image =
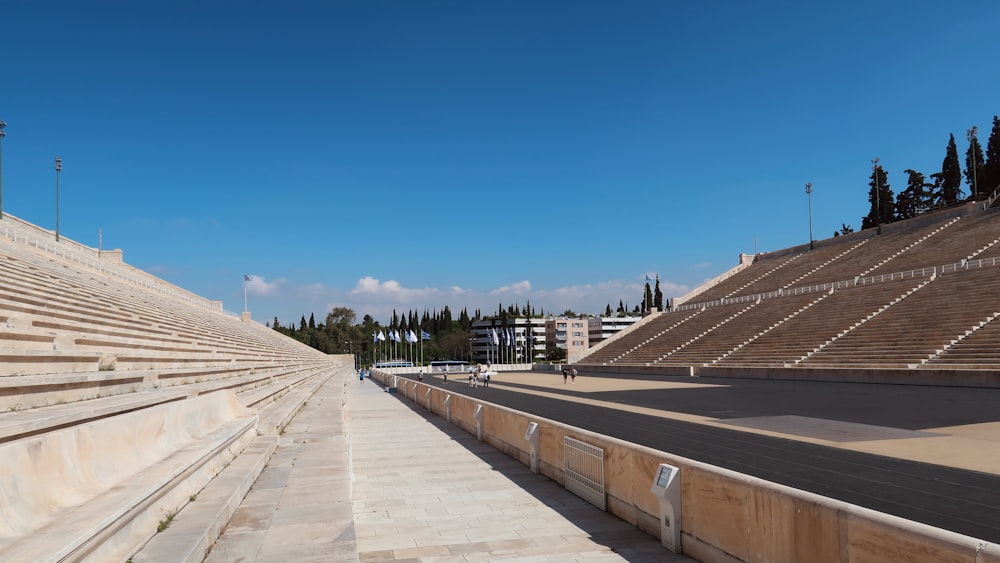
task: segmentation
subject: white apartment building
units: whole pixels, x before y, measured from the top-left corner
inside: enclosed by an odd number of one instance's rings
[[[522,317],[507,319],[506,333],[499,319],[473,321],[469,346],[471,361],[479,363],[526,363],[545,359],[550,346],[566,350],[566,357],[571,357],[627,328],[643,317],[591,317],[575,318],[553,317],[527,319]],[[531,354],[526,354],[529,345]],[[496,329],[496,342],[493,334]]]
[[[593,346],[601,341],[606,340],[637,322],[643,319],[641,316],[629,316],[625,317],[592,317],[588,319],[589,346]]]
[[[480,363],[528,363],[545,358],[546,344],[545,319],[541,318],[508,318],[505,337],[505,330],[499,319],[473,321],[471,332],[470,347],[472,361]],[[494,329],[497,333],[494,341]]]

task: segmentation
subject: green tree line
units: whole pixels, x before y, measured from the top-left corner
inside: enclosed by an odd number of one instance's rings
[[[317,322],[313,313],[308,318],[303,314],[297,326],[293,323],[283,326],[276,317],[266,325],[272,329],[325,353],[332,354],[355,353],[362,365],[368,365],[374,358],[373,351],[391,349],[391,345],[376,345],[375,335],[382,334],[389,341],[389,331],[395,331],[402,335],[412,332],[419,339],[425,332],[431,338],[421,341],[424,362],[436,360],[467,359],[470,354],[469,348],[473,322],[488,321],[499,330],[513,325],[513,320],[519,318],[543,318],[546,314],[544,309],[532,307],[529,300],[523,307],[518,303],[504,306],[501,302],[493,313],[485,315],[477,308],[471,315],[464,307],[456,319],[448,305],[439,310],[420,312],[413,310],[402,313],[395,310],[387,321],[381,323],[368,314],[358,323],[355,311],[347,307],[333,307],[327,315],[324,322]],[[620,300],[616,316],[627,316],[627,306]],[[560,316],[570,318],[587,317],[567,309]],[[606,316],[612,316],[609,303],[606,308]],[[637,305],[633,313],[640,313]]]
[[[950,133],[940,171],[928,175],[913,169],[905,169],[907,186],[896,195],[891,188],[888,173],[883,167],[879,159],[873,159],[872,173],[869,179],[868,199],[870,206],[869,213],[862,218],[861,228],[866,229],[897,221],[908,219],[925,212],[966,202],[986,199],[1000,187],[1000,118],[994,114],[991,133],[988,138],[985,154],[978,138],[978,127],[974,126],[966,131],[966,140],[968,144],[963,163],[960,159],[955,135]],[[834,235],[850,233],[851,228],[845,224],[843,229]]]

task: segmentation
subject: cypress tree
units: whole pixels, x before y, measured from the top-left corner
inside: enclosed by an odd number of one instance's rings
[[[657,308],[659,311],[663,311],[663,296],[662,292],[660,288],[660,282],[657,274],[655,284],[653,302],[653,306]]]
[[[987,196],[1000,187],[1000,119],[996,114],[993,118],[992,130],[988,139],[983,169],[983,178],[980,179],[979,184],[983,189],[982,190]]]
[[[897,220],[903,220],[911,218],[923,212],[929,207],[928,194],[927,188],[931,186],[926,183],[925,176],[921,173],[910,169],[904,170],[908,175],[908,183],[906,188],[897,195],[896,208],[896,216]]]
[[[894,208],[894,195],[889,184],[887,174],[882,166],[875,162],[869,183],[869,200],[871,207],[868,215],[862,218],[862,229],[869,228],[892,222],[895,215]]]
[[[954,135],[951,133],[946,150],[946,155],[942,163],[940,193],[938,194],[940,202],[946,205],[951,205],[956,203],[961,199],[962,195],[961,184],[962,172],[957,151]]]
[[[985,164],[982,149],[977,137],[978,131],[978,127],[974,126],[967,130],[967,138],[969,142],[969,146],[966,154],[965,171],[966,182],[970,188],[970,199],[977,200],[983,199],[989,195],[988,193],[984,194],[983,190],[979,189],[979,182],[983,180],[984,170]]]

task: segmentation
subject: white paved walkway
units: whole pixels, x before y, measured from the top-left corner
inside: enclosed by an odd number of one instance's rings
[[[611,515],[598,510],[543,476],[532,474],[528,468],[423,409],[387,393],[371,381],[354,381],[346,392],[345,429],[348,438],[355,531],[358,556],[361,562],[381,561],[461,562],[465,561],[596,562],[626,561],[634,562],[691,561],[665,550],[659,542]]]

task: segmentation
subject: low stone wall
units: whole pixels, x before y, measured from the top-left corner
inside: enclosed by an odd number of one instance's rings
[[[650,491],[654,473],[661,462],[679,467],[682,490],[682,542],[684,553],[705,562],[798,561],[841,563],[871,561],[1000,563],[1000,546],[705,464],[700,462],[587,431],[511,409],[408,380],[398,379],[399,393],[445,418],[447,397],[451,423],[475,435],[479,426],[474,413],[481,404],[483,440],[528,466],[530,458],[524,436],[530,421],[540,424],[540,472],[555,481],[563,484],[563,437],[569,436],[604,449],[607,511],[655,537],[659,537],[659,501]],[[375,371],[371,378],[392,386],[394,376]]]

